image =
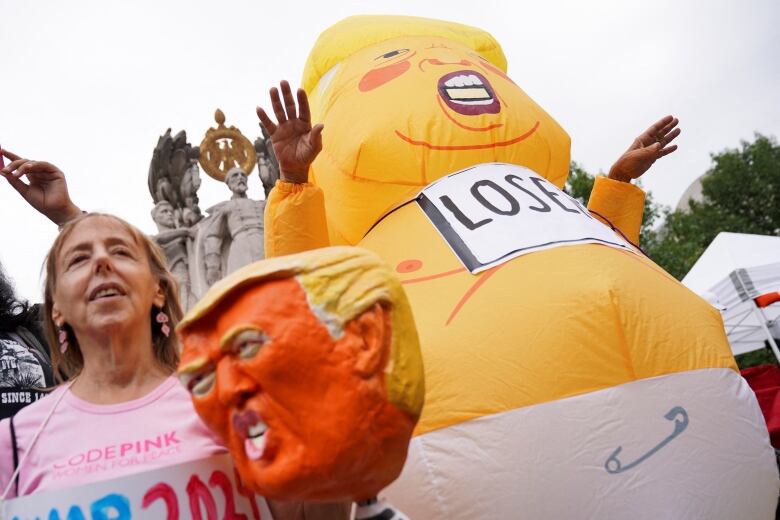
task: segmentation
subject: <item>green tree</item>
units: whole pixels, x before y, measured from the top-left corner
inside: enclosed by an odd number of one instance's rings
[[[742,141],[740,148],[725,150],[712,156],[712,165],[702,180],[702,201],[690,201],[688,209],[665,212],[664,224],[657,230],[649,232],[643,239],[643,247],[652,259],[676,278],[681,279],[687,273],[718,233],[725,231],[766,235],[780,235],[780,151],[780,147],[774,138],[756,134],[753,142]]]

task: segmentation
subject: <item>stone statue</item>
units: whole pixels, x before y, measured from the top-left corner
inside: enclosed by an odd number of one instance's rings
[[[256,139],[254,143],[257,159],[258,172],[267,198],[271,190],[279,178],[279,167],[270,138],[265,128],[261,126],[263,136]]]
[[[264,258],[263,233],[263,217],[265,202],[249,199],[247,195],[247,175],[240,167],[233,167],[226,173],[225,182],[233,195],[229,201],[221,203],[209,210],[208,223],[204,231],[204,257],[206,281],[209,286],[224,276],[245,265]]]
[[[226,126],[224,113],[217,108],[215,115],[217,126],[208,129],[199,146],[191,146],[184,131],[172,135],[170,127],[158,140],[149,168],[148,187],[155,205],[151,213],[158,230],[155,240],[163,249],[170,269],[179,283],[182,307],[185,311],[192,307],[213,283],[234,270],[264,257],[263,236],[264,201],[250,200],[247,195],[247,172],[251,172],[257,163],[266,194],[270,191],[280,174],[268,134],[253,143],[234,126]],[[199,206],[198,191],[201,184],[201,166],[207,175],[226,184],[232,193],[231,199],[215,205],[203,214]]]
[[[162,200],[154,206],[151,212],[152,217],[158,229],[158,233],[154,238],[165,254],[169,269],[176,279],[179,285],[180,303],[186,309],[193,305],[197,300],[193,294],[189,267],[190,249],[191,231],[190,227],[178,227],[173,206],[167,200]]]
[[[168,202],[173,210],[176,227],[182,226],[189,227],[198,222],[202,217],[197,194],[200,183],[198,164],[199,149],[187,143],[186,132],[181,131],[172,137],[170,128],[159,139],[154,151],[149,170],[148,179],[149,190],[155,204],[164,201]]]
[[[201,183],[198,164],[199,148],[191,146],[187,141],[186,131],[181,131],[172,137],[170,127],[158,140],[150,164],[148,176],[148,188],[155,204],[151,214],[159,233],[154,237],[165,253],[169,269],[178,281],[181,305],[186,310],[196,302],[201,291],[196,291],[193,283],[197,277],[193,274],[194,260],[194,238],[197,233],[197,225],[203,218],[199,205],[198,192]]]

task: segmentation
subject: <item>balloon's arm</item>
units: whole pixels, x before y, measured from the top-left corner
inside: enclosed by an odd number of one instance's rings
[[[645,194],[641,188],[626,182],[622,182],[604,177],[597,177],[588,204],[588,208],[598,218],[606,218],[609,222],[604,223],[616,227],[630,240],[635,244],[639,243],[640,228],[642,224]]]
[[[270,192],[265,209],[265,251],[266,257],[282,256],[328,246],[329,241],[323,193],[319,187],[309,183],[296,184],[278,180],[275,186]]]

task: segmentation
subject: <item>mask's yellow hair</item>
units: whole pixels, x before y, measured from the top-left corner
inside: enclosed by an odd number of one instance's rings
[[[274,279],[295,278],[305,291],[311,310],[328,329],[334,340],[342,336],[345,324],[379,302],[391,310],[392,331],[390,360],[386,369],[386,385],[390,401],[416,418],[421,413],[424,397],[424,378],[418,338],[409,303],[397,277],[376,255],[364,249],[355,247],[330,247],[288,256],[271,258],[251,264],[237,271],[215,284],[181,322],[177,330],[183,330],[193,326],[207,316],[229,295],[241,289]]]

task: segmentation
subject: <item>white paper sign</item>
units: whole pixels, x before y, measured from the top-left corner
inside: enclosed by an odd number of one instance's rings
[[[521,255],[555,247],[588,243],[596,243],[627,250],[632,250],[628,243],[611,229],[591,215],[579,202],[533,171],[522,166],[499,163],[489,163],[478,165],[443,177],[422,190],[416,199],[419,205],[468,270],[474,274]]]
[[[133,519],[168,520],[271,520],[272,516],[264,499],[241,485],[230,456],[226,454],[209,458],[77,487],[38,493],[7,501],[2,506],[2,520],[126,520]]]

